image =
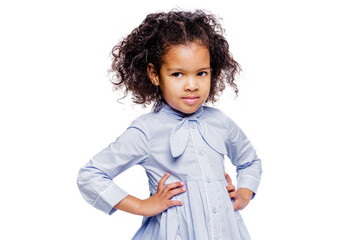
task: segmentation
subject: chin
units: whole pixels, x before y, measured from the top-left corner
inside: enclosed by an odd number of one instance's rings
[[[191,107],[183,108],[180,110],[178,111],[182,111],[180,112],[187,114],[192,114],[198,110],[201,105],[199,106],[195,106]]]
[[[195,112],[201,107],[202,103],[201,104],[189,105],[185,105],[181,103],[179,104],[167,104],[169,105],[174,109],[175,109],[180,112],[186,114],[193,114]]]

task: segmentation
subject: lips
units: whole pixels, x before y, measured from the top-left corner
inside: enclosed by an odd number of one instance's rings
[[[187,97],[183,97],[182,99],[185,104],[190,105],[194,105],[199,101],[199,97],[193,96],[189,96]]]

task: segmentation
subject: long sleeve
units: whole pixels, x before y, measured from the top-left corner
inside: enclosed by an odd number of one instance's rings
[[[253,198],[254,197],[260,183],[261,177],[262,172],[261,161],[258,157],[254,148],[249,140],[240,128],[228,117],[228,127],[227,129],[228,135],[226,147],[227,147],[228,155],[232,163],[232,164],[236,166],[237,176],[237,188],[245,188],[249,189],[254,192]]]
[[[85,200],[96,208],[108,214],[111,214],[116,211],[113,207],[124,198],[129,195],[112,181],[116,176],[132,166],[143,163],[148,158],[149,150],[149,146],[147,138],[143,132],[139,128],[130,127],[125,132],[106,148],[92,158],[85,166],[80,169],[77,182],[80,191]]]

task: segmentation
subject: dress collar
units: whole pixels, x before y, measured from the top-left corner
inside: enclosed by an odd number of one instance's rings
[[[159,113],[164,114],[174,119],[181,121],[185,118],[189,119],[190,120],[194,120],[199,119],[203,111],[203,105],[200,106],[197,111],[191,114],[186,114],[179,111],[173,108],[167,104],[163,102],[161,104],[161,108],[159,112]]]
[[[162,102],[161,108],[158,113],[163,115],[167,117],[179,121],[173,128],[170,135],[170,150],[173,157],[176,158],[183,154],[187,146],[189,140],[190,134],[190,129],[197,129],[207,144],[213,149],[219,153],[225,155],[227,152],[223,141],[219,137],[219,132],[213,127],[208,125],[204,119],[201,116],[205,108],[201,105],[197,111],[191,114],[185,114],[177,110]]]

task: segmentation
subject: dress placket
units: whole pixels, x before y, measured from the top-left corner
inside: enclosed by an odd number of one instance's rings
[[[221,239],[221,222],[217,215],[218,209],[219,208],[215,189],[212,188],[216,186],[213,183],[215,178],[213,177],[215,176],[210,164],[207,163],[209,160],[207,156],[207,150],[209,148],[204,141],[198,129],[198,125],[196,120],[190,120],[189,122],[190,126],[190,130],[191,138],[193,142],[195,149],[196,155],[199,165],[203,182],[205,193],[206,199],[207,209],[208,215],[207,213],[210,229],[210,239],[214,240]]]

